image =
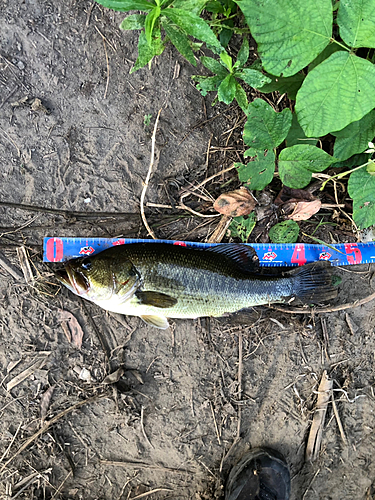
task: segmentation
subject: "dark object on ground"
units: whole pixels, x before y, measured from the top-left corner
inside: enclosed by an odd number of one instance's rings
[[[276,451],[266,448],[251,449],[231,471],[227,483],[225,499],[228,500],[289,500],[290,494],[290,475],[288,467],[282,455]]]

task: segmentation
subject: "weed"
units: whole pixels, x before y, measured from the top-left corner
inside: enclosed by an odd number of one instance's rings
[[[370,158],[375,149],[367,146],[375,137],[375,17],[375,0],[342,0],[332,5],[332,0],[317,0],[313,2],[281,0],[150,0],[97,0],[101,5],[121,11],[139,10],[145,13],[128,15],[121,25],[121,29],[140,29],[138,58],[132,70],[137,70],[162,53],[167,42],[171,41],[177,49],[191,64],[196,65],[195,50],[205,43],[215,57],[202,56],[199,60],[214,76],[194,76],[199,91],[204,95],[210,92],[217,92],[216,100],[229,104],[235,99],[247,117],[242,138],[249,148],[244,155],[249,161],[237,164],[239,178],[249,189],[262,190],[271,182],[277,168],[282,184],[292,188],[304,188],[315,177],[328,168],[351,168],[335,177],[349,175],[348,192],[353,200],[353,219],[360,229],[375,224],[375,186],[374,163]],[[285,93],[296,102],[279,113],[264,100],[259,97],[249,104],[243,82],[263,93],[275,92]],[[225,50],[233,33],[242,36],[242,44],[235,59]],[[249,66],[249,31],[257,43],[258,59]],[[333,155],[316,146],[323,138],[331,144],[334,140]],[[241,239],[248,239],[248,229],[240,229]],[[236,231],[234,222],[232,232]]]
[[[143,119],[144,128],[148,128],[150,126],[151,122],[152,114],[147,114],[145,115],[144,116],[144,121]]]

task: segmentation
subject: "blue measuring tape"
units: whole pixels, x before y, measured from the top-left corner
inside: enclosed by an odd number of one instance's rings
[[[280,267],[300,266],[304,264],[321,260],[329,261],[333,266],[371,263],[375,263],[375,243],[353,243],[335,244],[328,247],[323,245],[298,243],[294,244],[267,244],[249,243],[257,252],[261,266]],[[63,262],[76,257],[93,255],[114,246],[135,243],[164,243],[199,248],[209,248],[217,245],[217,244],[164,240],[117,238],[64,238],[48,237],[44,238],[43,257],[44,262]]]

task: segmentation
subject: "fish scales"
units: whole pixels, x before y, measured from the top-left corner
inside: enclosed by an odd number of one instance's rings
[[[274,278],[267,279],[248,273],[241,272],[227,259],[221,255],[197,250],[185,252],[178,250],[163,255],[164,262],[154,261],[155,253],[152,249],[147,249],[140,259],[136,254],[129,257],[142,276],[142,289],[146,291],[154,290],[177,297],[178,301],[174,307],[164,309],[165,317],[178,318],[209,316],[221,316],[226,313],[237,311],[243,308],[277,301],[292,294],[292,286],[293,278]],[[144,306],[144,314],[155,313],[155,308]],[[136,305],[138,299],[134,298],[132,304]]]

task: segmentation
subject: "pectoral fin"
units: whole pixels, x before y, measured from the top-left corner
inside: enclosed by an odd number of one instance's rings
[[[163,330],[167,329],[169,326],[168,320],[164,317],[163,316],[151,315],[142,315],[144,316],[140,316],[143,321],[150,325]]]
[[[177,303],[177,299],[166,294],[160,292],[150,291],[137,291],[136,296],[142,305],[152,306],[160,308],[166,308],[173,307]]]

